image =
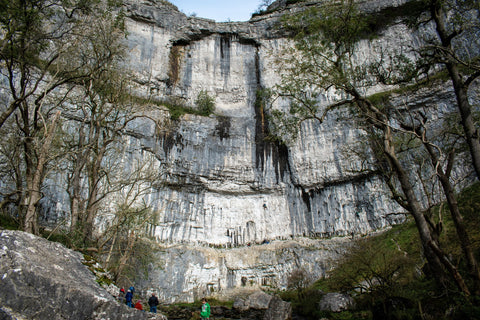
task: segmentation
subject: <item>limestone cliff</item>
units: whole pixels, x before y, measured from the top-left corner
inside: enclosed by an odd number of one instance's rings
[[[142,288],[159,290],[159,299],[166,302],[185,301],[194,301],[206,296],[210,296],[225,300],[233,300],[237,297],[259,290],[286,289],[288,284],[288,277],[295,271],[301,271],[311,280],[323,277],[333,266],[336,260],[342,256],[351,244],[351,239],[342,237],[330,239],[316,240],[301,238],[293,240],[267,242],[259,245],[250,245],[234,248],[211,248],[203,246],[183,245],[178,244],[161,247],[155,254],[155,261],[151,266],[146,279],[138,279],[137,285]]]
[[[363,234],[386,227],[401,220],[404,216],[395,214],[401,211],[389,198],[381,184],[372,172],[356,173],[361,171],[361,159],[346,156],[344,150],[362,138],[363,133],[347,123],[328,122],[322,126],[311,123],[303,127],[298,141],[288,145],[267,141],[268,119],[264,110],[256,102],[257,91],[275,84],[278,79],[278,72],[272,62],[276,52],[289,43],[275,28],[279,15],[299,9],[295,6],[241,23],[216,23],[210,20],[186,16],[163,2],[131,1],[127,7],[131,67],[139,84],[137,94],[156,101],[171,99],[193,106],[199,92],[204,91],[215,98],[216,108],[213,116],[206,117],[187,115],[159,130],[153,121],[143,120],[131,126],[136,135],[128,137],[129,153],[140,158],[146,153],[151,153],[158,162],[166,168],[166,184],[147,197],[151,207],[158,213],[159,223],[151,228],[151,235],[159,241],[205,243],[217,245],[242,245],[261,242],[265,239],[285,239],[297,236],[321,236]],[[402,25],[395,25],[385,33],[389,41],[404,31]],[[159,116],[157,122],[169,122]]]
[[[393,202],[381,181],[372,170],[363,170],[361,159],[348,152],[365,134],[347,122],[334,121],[338,115],[333,114],[320,126],[314,123],[304,123],[297,141],[283,144],[266,139],[269,127],[266,111],[256,102],[259,89],[272,87],[279,79],[279,72],[273,63],[274,58],[289,42],[277,26],[280,16],[300,10],[301,6],[278,3],[277,9],[246,22],[216,23],[211,20],[186,16],[169,3],[155,0],[129,0],[126,5],[129,57],[127,62],[133,71],[137,86],[135,94],[149,101],[171,101],[192,106],[202,90],[215,98],[216,109],[213,115],[206,117],[188,114],[171,121],[167,109],[151,103],[147,118],[137,119],[125,132],[121,161],[148,163],[162,171],[162,180],[141,199],[155,212],[157,223],[148,227],[148,235],[163,245],[148,278],[142,282],[142,287],[160,289],[163,301],[190,301],[201,296],[246,287],[271,286],[277,288],[286,287],[286,278],[293,269],[304,268],[316,276],[322,276],[348,244],[348,239],[316,240],[314,244],[295,239],[303,237],[325,238],[366,234],[403,221],[403,210]],[[375,54],[375,43],[382,42],[392,46],[419,43],[419,36],[408,30],[400,20],[383,27],[378,37],[360,44],[359,61]],[[47,191],[44,206],[50,208],[46,220],[54,219],[69,212],[68,198],[64,190],[53,188]],[[365,12],[374,13],[404,5],[407,1],[362,0],[358,2]],[[429,99],[433,105],[444,106],[453,96],[448,88],[438,87],[435,92],[420,92],[418,99]],[[332,92],[321,97],[327,105],[332,99]],[[323,1],[308,1],[306,5],[317,5]],[[274,240],[285,240],[265,245],[259,244]],[[372,93],[386,89],[378,86]]]

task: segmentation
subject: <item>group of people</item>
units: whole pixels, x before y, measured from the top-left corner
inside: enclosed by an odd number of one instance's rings
[[[134,287],[130,287],[125,294],[125,288],[121,288],[118,296],[118,300],[123,301],[124,299],[125,304],[129,307],[144,311],[143,310],[142,300],[138,300],[134,305],[133,303],[133,296],[135,289]],[[201,319],[207,320],[210,319],[211,309],[210,311],[210,306],[207,301],[206,298],[202,298],[202,304],[200,314]],[[159,305],[159,301],[154,292],[153,291],[148,301],[148,304],[150,308],[150,312],[157,313],[157,306]]]
[[[121,288],[119,293],[118,300],[123,301],[124,299],[125,304],[129,307],[144,311],[143,310],[142,300],[138,300],[137,301],[134,305],[133,300],[133,296],[135,289],[134,287],[130,287],[125,294],[125,288]],[[154,292],[153,294],[152,292],[151,296],[148,301],[148,304],[150,308],[150,312],[155,313],[157,313],[157,306],[159,305],[159,301]]]

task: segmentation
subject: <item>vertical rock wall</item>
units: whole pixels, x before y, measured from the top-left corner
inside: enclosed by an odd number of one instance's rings
[[[129,63],[137,84],[135,95],[157,102],[144,112],[149,116],[131,123],[124,138],[123,162],[151,162],[161,173],[162,179],[142,200],[156,213],[157,223],[148,228],[150,236],[166,247],[159,253],[148,278],[138,283],[143,287],[158,290],[164,301],[190,301],[201,296],[251,286],[285,287],[288,275],[292,270],[303,268],[316,277],[323,276],[348,245],[347,240],[331,245],[321,241],[315,243],[292,243],[284,240],[301,237],[327,237],[364,234],[384,228],[403,220],[404,216],[371,168],[364,168],[361,160],[350,152],[363,138],[363,133],[350,123],[335,121],[342,114],[331,114],[321,126],[312,122],[303,123],[298,140],[284,145],[267,139],[270,129],[265,108],[255,100],[260,89],[274,86],[279,80],[279,71],[273,63],[275,57],[289,42],[274,28],[280,14],[296,11],[296,7],[241,23],[219,23],[199,18],[188,18],[163,2],[131,0],[127,7],[128,44],[130,53]],[[201,91],[215,98],[215,111],[210,117],[188,114],[172,121],[166,109],[158,106],[159,102],[195,107],[195,100]],[[406,32],[402,24],[395,24],[374,41],[416,43],[415,35]],[[52,191],[53,209],[68,212],[68,201]],[[365,41],[358,57],[361,62],[375,53],[373,43]],[[333,93],[327,93],[322,98],[324,103],[331,101]],[[280,244],[264,245],[275,239],[285,241]],[[374,1],[362,1],[369,9]],[[115,208],[113,200],[107,210]]]
[[[361,132],[345,123],[336,123],[333,118],[322,126],[307,122],[303,127],[298,140],[287,146],[268,140],[268,119],[262,106],[256,103],[257,90],[273,86],[278,80],[279,75],[273,64],[274,57],[289,41],[270,35],[266,18],[243,23],[219,24],[203,19],[191,18],[161,27],[163,20],[155,7],[149,7],[151,15],[137,8],[135,12],[143,12],[144,17],[157,17],[147,23],[133,15],[127,23],[132,65],[140,85],[138,94],[152,99],[172,101],[195,107],[196,96],[203,91],[215,98],[215,113],[208,117],[185,115],[167,130],[156,132],[153,127],[138,125],[144,138],[131,143],[141,150],[149,150],[167,169],[167,183],[149,196],[152,208],[157,212],[159,223],[151,228],[151,235],[159,241],[201,243],[225,246],[235,246],[261,242],[265,239],[285,239],[297,236],[321,236],[362,234],[382,228],[401,220],[402,216],[390,215],[400,210],[389,200],[373,173],[354,173],[360,169],[361,161],[347,156],[348,146],[352,147],[363,136]]]

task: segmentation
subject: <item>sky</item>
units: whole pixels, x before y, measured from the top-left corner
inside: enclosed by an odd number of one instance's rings
[[[168,0],[172,3],[177,6],[179,10],[188,15],[195,13],[197,17],[207,18],[216,20],[217,22],[232,21],[246,21],[251,18],[251,14],[258,10],[258,9],[263,0]]]

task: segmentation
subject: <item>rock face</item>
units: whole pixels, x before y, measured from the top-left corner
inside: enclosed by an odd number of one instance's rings
[[[281,10],[240,23],[216,23],[211,20],[185,16],[163,2],[130,0],[126,6],[131,66],[138,84],[137,94],[155,101],[174,101],[194,107],[196,98],[201,91],[215,98],[215,113],[208,117],[185,115],[177,122],[169,122],[161,111],[152,109],[149,120],[140,120],[131,126],[132,135],[125,137],[128,150],[125,156],[142,161],[154,161],[165,170],[165,180],[144,199],[158,216],[157,223],[150,228],[149,235],[160,242],[181,243],[198,243],[228,247],[259,243],[267,239],[288,239],[301,236],[323,237],[365,234],[404,221],[403,209],[395,203],[372,168],[364,167],[364,161],[351,152],[364,138],[365,133],[345,121],[337,121],[342,113],[332,113],[321,126],[313,122],[304,123],[297,140],[284,144],[268,140],[269,121],[265,109],[256,101],[259,90],[273,87],[279,80],[281,71],[274,63],[274,59],[284,47],[292,45],[278,27],[279,16],[300,10],[300,6],[279,2]],[[399,19],[384,27],[378,37],[359,43],[358,59],[360,63],[378,54],[377,47],[405,48],[421,42],[421,31],[411,32]],[[404,5],[409,1],[385,1],[363,0],[358,3],[364,12],[378,12]],[[430,101],[432,107],[449,105],[445,102],[454,98],[449,89],[441,88],[442,94],[437,98],[436,93],[425,92],[419,101]],[[335,93],[327,92],[320,98],[327,105],[335,98]],[[369,94],[387,89],[379,86],[371,89]],[[308,5],[321,5],[322,1],[308,1]],[[405,102],[398,99],[399,106]]]
[[[343,251],[341,246],[325,250],[318,246],[298,244],[285,248],[258,245],[266,240],[284,240],[301,237],[324,238],[368,233],[404,221],[403,211],[392,199],[374,172],[363,167],[363,162],[347,151],[363,140],[364,133],[347,122],[335,121],[342,114],[332,114],[321,126],[311,122],[304,124],[296,141],[284,145],[266,140],[269,124],[266,112],[257,101],[258,90],[272,87],[278,82],[280,72],[273,62],[282,48],[291,44],[277,27],[280,15],[298,11],[300,7],[278,3],[280,10],[239,23],[216,23],[210,20],[185,16],[163,2],[131,0],[126,6],[131,66],[135,73],[138,95],[157,101],[171,100],[194,106],[197,95],[203,91],[215,98],[216,109],[213,116],[205,117],[185,114],[178,122],[168,122],[161,111],[152,112],[154,121],[141,120],[130,128],[135,133],[125,138],[129,147],[128,156],[142,160],[148,155],[165,168],[166,174],[161,188],[154,190],[144,199],[156,213],[158,222],[149,229],[149,236],[168,247],[158,257],[159,265],[151,270],[148,279],[141,283],[145,287],[159,288],[161,298],[165,301],[191,301],[205,295],[217,295],[249,285],[285,288],[289,272],[303,267],[315,277],[323,276]],[[420,35],[410,31],[399,20],[384,28],[378,38],[360,43],[359,62],[375,54],[375,47],[380,44],[392,47],[406,47],[420,42]],[[387,8],[403,5],[409,1],[358,1],[364,12],[378,12]],[[427,92],[418,99],[442,106],[453,97],[450,90],[441,87],[442,94]],[[326,104],[332,101],[333,93],[325,93],[321,100]],[[374,87],[372,93],[386,89]],[[159,131],[155,123],[165,124]],[[207,249],[207,245],[225,249]]]
[[[351,243],[351,239],[341,238],[335,238],[328,240],[313,240],[301,239],[286,241],[275,241],[271,243],[228,249],[209,248],[204,246],[174,245],[158,251],[155,255],[155,261],[148,273],[148,278],[137,281],[137,287],[157,290],[159,299],[166,302],[185,301],[192,302],[206,296],[227,300],[233,300],[245,291],[249,292],[274,288],[283,289],[287,288],[289,275],[293,272],[301,270],[315,279],[325,276],[327,271],[331,269],[335,261],[342,256]]]
[[[264,311],[263,315],[258,316],[257,319],[270,320],[286,320],[291,319],[292,312],[292,308],[290,303],[283,301],[276,296],[272,296],[262,292],[255,292],[244,299],[240,299],[235,301],[233,307],[234,310],[238,311],[239,314],[247,310],[253,309],[258,310],[262,310]]]
[[[291,319],[292,311],[292,309],[291,304],[282,300],[278,297],[273,297],[266,312],[264,316],[264,320],[287,320]]]
[[[137,94],[155,101],[174,101],[193,106],[199,92],[206,92],[215,99],[216,107],[214,115],[207,117],[185,115],[177,122],[170,122],[164,118],[165,114],[152,109],[151,119],[163,124],[160,131],[152,120],[139,120],[131,126],[132,135],[126,137],[127,156],[142,161],[158,161],[157,167],[165,168],[165,179],[161,187],[145,197],[149,206],[158,214],[157,224],[150,229],[150,235],[160,242],[202,243],[220,246],[235,246],[261,242],[265,239],[286,239],[298,236],[330,237],[336,235],[364,234],[403,221],[401,210],[390,198],[374,173],[362,170],[362,161],[343,151],[362,139],[364,133],[346,123],[335,123],[333,114],[322,127],[314,123],[305,123],[298,140],[287,145],[268,141],[268,119],[264,109],[256,103],[259,90],[273,86],[279,80],[279,72],[273,64],[274,57],[288,42],[275,28],[279,15],[298,10],[295,6],[241,23],[216,23],[210,20],[185,16],[164,2],[130,1],[127,6],[128,43],[131,54],[131,65],[138,83]],[[398,35],[407,34],[402,26],[395,26],[387,32],[388,41],[400,41]],[[363,54],[368,55],[369,44],[365,43]],[[332,96],[325,96],[325,103],[329,102]],[[412,40],[409,33],[403,41]]]
[[[58,243],[51,242],[24,232],[0,230],[0,319],[29,319],[148,319],[150,315],[127,307],[119,302],[96,282],[94,276],[82,262],[82,255],[66,248]],[[155,319],[162,319],[160,315]]]
[[[128,62],[138,85],[134,94],[155,101],[168,101],[194,107],[197,95],[202,91],[215,98],[216,109],[213,115],[205,117],[188,114],[175,121],[171,120],[166,109],[155,105],[150,106],[147,117],[131,123],[125,132],[119,163],[150,163],[162,173],[163,178],[141,200],[156,214],[156,223],[148,227],[148,235],[163,246],[147,279],[138,282],[141,287],[158,291],[163,301],[191,301],[206,294],[217,293],[248,285],[281,288],[286,286],[286,278],[293,269],[303,268],[319,278],[332,266],[331,260],[338,258],[348,241],[339,241],[338,246],[326,241],[313,245],[285,241],[305,237],[325,238],[369,233],[403,221],[403,210],[394,203],[380,180],[370,168],[364,168],[361,160],[348,151],[363,139],[364,133],[348,123],[335,121],[339,114],[331,114],[321,126],[311,122],[303,124],[297,140],[285,145],[267,140],[269,124],[266,110],[256,101],[259,90],[272,87],[278,82],[280,72],[273,63],[275,57],[289,42],[276,27],[280,16],[297,11],[300,7],[278,2],[278,11],[243,22],[233,23],[216,23],[211,20],[185,16],[169,3],[155,0],[128,0],[125,7],[130,57]],[[419,43],[419,36],[410,31],[400,22],[395,22],[370,41],[360,43],[359,62],[374,54],[375,44],[382,42],[393,47]],[[60,173],[50,188],[46,188],[42,206],[47,209],[44,220],[54,223],[70,213],[67,189],[56,182],[68,179]],[[408,1],[361,0],[360,4],[367,13],[402,5]],[[448,106],[453,94],[448,89],[440,88],[441,94],[426,92],[419,99],[427,100],[433,105]],[[103,205],[108,214],[115,209],[115,197],[111,197]],[[284,239],[284,245],[268,246],[260,243]],[[326,105],[332,100],[333,94],[327,92],[321,99]],[[375,87],[372,93],[383,89]]]

